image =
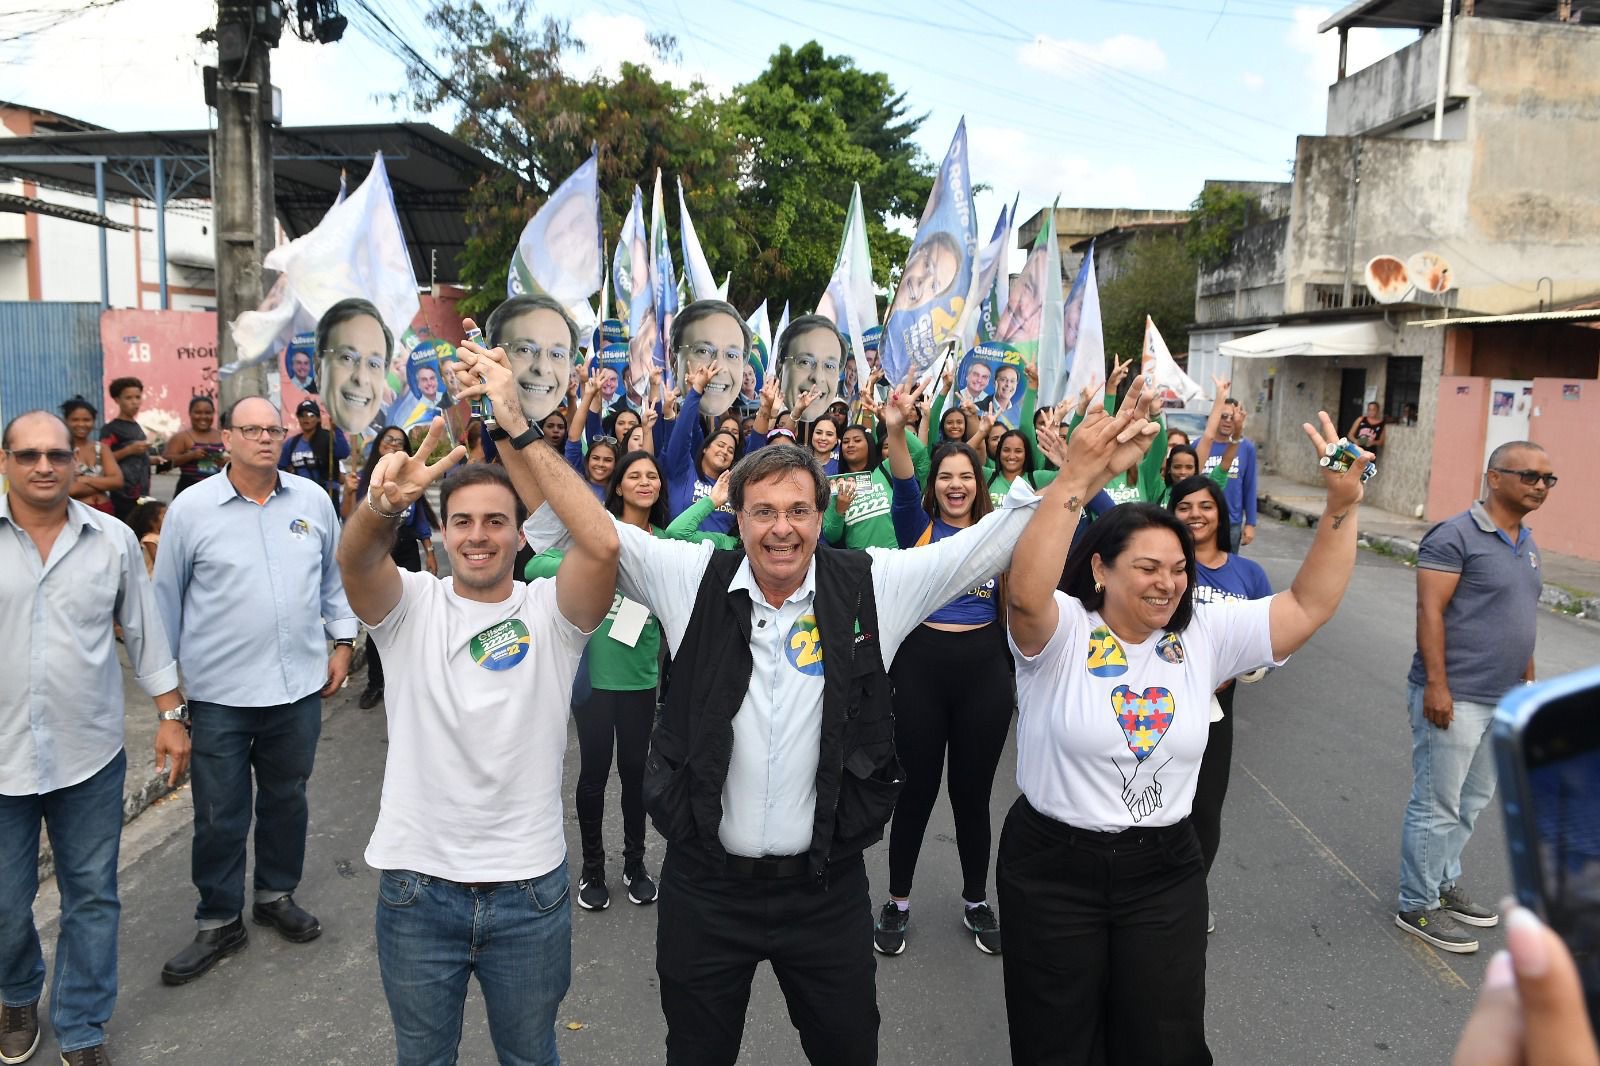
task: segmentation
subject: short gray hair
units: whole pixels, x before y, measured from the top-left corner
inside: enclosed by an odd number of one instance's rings
[[[819,512],[827,507],[830,496],[830,489],[827,477],[822,467],[810,451],[791,446],[771,445],[750,453],[733,466],[730,477],[729,494],[730,505],[736,512],[743,510],[745,489],[749,484],[782,477],[794,471],[805,471],[815,482],[815,502]]]
[[[1496,447],[1489,457],[1486,467],[1491,470],[1500,466],[1506,461],[1512,452],[1525,449],[1545,452],[1545,448],[1537,443],[1524,440],[1505,442]]]
[[[512,319],[537,310],[548,310],[559,314],[567,325],[570,339],[569,355],[575,363],[582,358],[579,349],[579,328],[569,312],[558,300],[544,293],[526,293],[510,297],[498,305],[489,315],[485,330],[490,347],[501,347],[503,342],[502,331],[507,323]]]

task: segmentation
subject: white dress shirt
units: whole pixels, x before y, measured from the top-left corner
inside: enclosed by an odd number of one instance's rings
[[[179,677],[156,606],[140,545],[125,523],[74,500],[69,500],[66,521],[44,560],[29,535],[12,520],[9,495],[0,495],[0,648],[7,650],[7,665],[0,673],[0,796],[40,795],[86,781],[113,759],[124,744],[124,688],[113,624],[120,624],[137,685],[151,697],[176,689]]]
[[[728,593],[747,597],[751,607],[753,678],[734,721],[733,751],[722,797],[721,843],[730,854],[753,857],[802,854],[810,847],[816,799],[815,778],[820,749],[823,686],[822,655],[814,620],[815,562],[813,558],[802,585],[778,607],[769,605],[757,586],[747,559],[729,582]],[[888,669],[901,643],[919,623],[959,593],[1007,568],[1016,541],[1039,499],[1019,478],[1000,508],[967,530],[930,545],[907,550],[869,548],[883,664]],[[711,544],[658,539],[630,525],[616,524],[621,545],[618,591],[648,606],[659,618],[671,650],[676,654],[689,622],[701,582],[714,550]],[[523,529],[534,552],[567,545],[571,538],[547,503],[529,518]]]

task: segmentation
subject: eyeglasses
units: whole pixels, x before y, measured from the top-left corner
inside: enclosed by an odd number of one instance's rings
[[[680,354],[687,353],[695,359],[702,361],[710,361],[722,358],[732,361],[742,361],[747,357],[744,348],[732,347],[720,351],[714,346],[704,343],[690,345],[682,345],[676,350]]]
[[[71,465],[75,457],[73,451],[64,449],[41,450],[37,449],[7,449],[6,454],[13,460],[24,467],[35,467],[43,456],[52,467],[62,468]]]
[[[344,347],[337,349],[325,350],[323,354],[330,357],[339,368],[352,372],[363,367],[374,372],[382,372],[387,362],[383,355],[375,353],[364,355],[352,347]]]
[[[741,512],[749,519],[760,524],[770,524],[775,522],[780,515],[786,516],[791,524],[801,524],[808,521],[819,513],[814,506],[800,505],[792,508],[784,509],[763,506],[745,509]]]
[[[802,371],[809,373],[817,368],[819,361],[815,356],[803,353],[789,356],[787,361],[791,361]],[[830,374],[837,375],[840,369],[840,360],[832,358],[826,358],[822,363],[824,371]]]
[[[243,425],[234,428],[245,440],[254,441],[259,440],[264,433],[271,441],[282,441],[287,435],[287,428],[280,426]]]
[[[1525,469],[1521,470],[1516,470],[1505,468],[1490,468],[1490,471],[1517,476],[1523,485],[1533,486],[1541,482],[1548,488],[1552,487],[1557,483],[1558,479],[1554,473],[1542,473],[1538,471]]]
[[[618,448],[621,444],[616,437],[607,435],[590,437],[590,444],[594,445],[598,444],[603,445],[607,445],[613,448]]]
[[[556,346],[546,349],[535,343],[528,341],[519,341],[511,344],[507,350],[510,357],[519,359],[530,360],[536,359],[542,356],[561,361],[570,360],[570,352],[568,348],[560,346]]]

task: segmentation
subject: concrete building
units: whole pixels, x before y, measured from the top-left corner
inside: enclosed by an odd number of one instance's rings
[[[1159,223],[1184,222],[1190,216],[1187,209],[1170,210],[1166,209],[1063,207],[1056,207],[1054,219],[1064,278],[1069,285],[1082,261],[1083,251],[1074,251],[1074,247],[1099,234],[1122,227],[1134,227]],[[1024,250],[1031,249],[1043,224],[1047,209],[1041,209],[1014,229],[1017,247]],[[1106,279],[1097,278],[1102,285]]]
[[[94,195],[62,186],[15,178],[0,181],[0,196],[11,204],[0,216],[0,301],[98,302],[101,298],[98,242],[100,229],[106,232],[107,302],[109,307],[159,309],[161,304],[153,202],[136,198],[110,197],[101,213]],[[176,310],[212,310],[215,306],[214,253],[210,201],[186,199],[167,204],[166,255],[170,306]],[[104,128],[39,108],[0,100],[0,140],[106,132]],[[40,202],[40,210],[27,210],[17,199]],[[46,214],[51,206],[64,210]]]
[[[1420,0],[1359,0],[1322,25],[1324,31],[1370,26],[1412,26],[1424,31],[1415,43],[1352,76],[1340,78],[1328,91],[1327,135],[1298,138],[1293,184],[1284,211],[1244,230],[1225,261],[1200,274],[1190,349],[1190,374],[1203,382],[1212,373],[1233,377],[1236,395],[1249,404],[1263,459],[1283,475],[1312,483],[1318,470],[1297,427],[1324,408],[1345,431],[1371,399],[1380,402],[1392,426],[1368,497],[1386,509],[1436,518],[1463,509],[1472,493],[1433,494],[1429,485],[1445,463],[1464,463],[1463,483],[1482,471],[1484,450],[1461,449],[1456,426],[1441,426],[1441,395],[1464,385],[1444,377],[1480,377],[1484,417],[1490,416],[1489,393],[1511,391],[1534,425],[1523,422],[1522,435],[1539,440],[1534,379],[1593,379],[1599,370],[1591,331],[1566,318],[1540,342],[1527,330],[1519,347],[1510,334],[1441,326],[1440,321],[1575,308],[1600,294],[1600,50],[1600,26],[1569,21],[1572,7],[1559,1],[1459,0],[1457,14],[1442,26],[1440,7]],[[1380,304],[1366,285],[1367,262],[1380,255],[1406,260],[1430,252],[1448,262],[1452,284],[1442,295],[1399,286],[1396,302]],[[1469,353],[1474,336],[1484,336],[1481,362]],[[1518,382],[1504,390],[1487,388],[1491,379]]]

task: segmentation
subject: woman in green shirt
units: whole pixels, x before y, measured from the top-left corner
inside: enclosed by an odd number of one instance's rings
[[[660,627],[646,607],[616,592],[610,612],[589,640],[585,658],[590,694],[573,708],[580,749],[580,769],[574,797],[584,858],[577,903],[586,910],[604,910],[610,905],[602,837],[604,802],[615,740],[623,819],[623,883],[633,904],[654,903],[658,889],[644,866],[645,811],[642,795],[642,778],[655,711],[659,669]],[[630,452],[617,462],[603,506],[619,520],[663,537],[667,520],[666,482],[655,456],[645,451]],[[553,549],[535,556],[526,567],[526,578],[554,577],[563,553]]]
[[[997,442],[995,462],[986,465],[987,485],[993,506],[998,507],[1016,480],[1020,477],[1036,491],[1040,491],[1057,477],[1057,470],[1036,470],[1032,448],[1026,434],[1019,430],[1006,430]]]
[[[842,437],[838,473],[830,477],[835,497],[824,511],[822,534],[829,544],[847,548],[899,547],[891,514],[893,488],[888,462],[880,457],[878,448],[865,427],[855,425],[847,428]],[[890,432],[904,432],[919,485],[926,482],[928,467],[928,450],[920,439],[901,428]]]

